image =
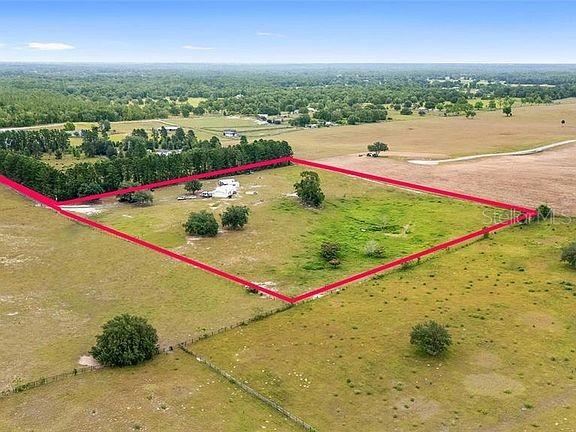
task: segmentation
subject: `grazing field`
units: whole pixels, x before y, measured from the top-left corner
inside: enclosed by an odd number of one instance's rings
[[[560,263],[560,247],[576,238],[576,225],[560,219],[553,223],[540,223],[512,228],[458,250],[444,253],[415,267],[365,281],[318,301],[304,303],[266,319],[198,343],[191,348],[277,401],[321,430],[346,431],[360,428],[366,431],[420,430],[503,431],[547,430],[572,431],[576,420],[576,401],[574,333],[576,310],[576,281],[573,270]],[[454,342],[448,353],[438,358],[430,358],[418,353],[408,342],[412,325],[430,319],[448,325]]]
[[[146,365],[123,369],[110,369],[78,376],[20,394],[16,394],[0,400],[0,430],[21,431],[39,430],[96,431],[136,431],[227,431],[291,431],[298,430],[278,413],[270,409],[210,371],[183,352],[178,351],[171,354],[162,355]]]
[[[216,135],[224,144],[228,144],[238,142],[238,139],[223,137],[223,129],[236,129],[240,135],[245,135],[249,141],[264,138],[272,138],[276,135],[287,131],[296,129],[290,126],[286,123],[280,125],[258,124],[255,117],[239,116],[227,116],[205,115],[207,116],[185,118],[181,117],[171,117],[168,121],[185,129],[193,129],[198,139],[208,139]]]
[[[298,157],[313,159],[355,153],[365,153],[367,145],[378,140],[387,143],[391,149],[390,155],[401,157],[426,157],[437,159],[484,153],[501,152],[526,149],[575,137],[576,131],[576,100],[570,99],[554,105],[514,107],[512,117],[505,117],[500,110],[491,112],[480,111],[473,120],[462,117],[444,117],[429,115],[424,118],[410,117],[413,121],[396,121],[401,116],[391,113],[395,119],[390,122],[316,129],[295,129],[289,133],[276,135],[274,139],[285,139],[290,143]],[[563,118],[568,122],[565,126],[560,125]]]
[[[87,353],[93,344],[102,324],[117,314],[134,313],[145,317],[157,328],[162,345],[174,344],[211,329],[216,329],[281,306],[279,302],[251,295],[238,286],[186,265],[177,263],[155,253],[70,221],[21,197],[2,187],[0,191],[0,335],[4,347],[0,351],[0,388],[4,389],[15,381],[27,381],[72,370],[77,364],[79,357]]]
[[[293,192],[293,185],[306,168],[293,166],[262,171],[236,177],[243,189],[232,199],[195,199],[183,201],[176,200],[177,196],[185,193],[182,185],[154,191],[156,203],[150,207],[135,207],[108,200],[100,207],[101,213],[94,216],[98,221],[143,239],[212,265],[289,295],[301,293],[467,233],[511,217],[509,213],[461,201],[398,189],[374,182],[330,172],[318,171],[326,198],[323,208],[313,209],[302,206]],[[221,231],[216,238],[187,237],[183,225],[190,213],[194,211],[207,210],[218,217],[231,204],[248,206],[251,212],[247,226],[241,231]],[[320,257],[320,247],[323,242],[332,242],[341,245],[341,266],[334,268]],[[367,257],[365,250],[368,242],[375,242],[384,250],[380,257]],[[203,185],[209,191],[216,185],[214,180]]]

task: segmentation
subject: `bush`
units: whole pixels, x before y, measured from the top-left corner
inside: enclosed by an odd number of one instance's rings
[[[229,207],[225,210],[221,216],[222,221],[222,225],[227,228],[234,230],[239,230],[243,228],[248,221],[248,217],[250,210],[245,206],[240,206],[234,205]]]
[[[572,268],[576,269],[576,241],[563,249],[562,252],[561,260],[566,263]]]
[[[97,336],[97,342],[90,352],[95,359],[101,364],[107,366],[125,366],[136,365],[152,358],[158,351],[158,337],[155,329],[143,318],[126,314],[117,316],[102,326],[103,331],[101,335]]]
[[[300,174],[302,178],[300,182],[295,183],[294,186],[296,193],[302,202],[306,205],[315,207],[319,207],[325,199],[325,197],[320,187],[320,180],[318,174],[312,171],[305,171]]]
[[[218,231],[218,224],[213,214],[209,212],[204,210],[199,212],[194,212],[190,214],[188,219],[183,225],[188,235],[192,235],[213,237],[217,235]]]
[[[325,242],[321,244],[320,254],[325,261],[329,262],[335,260],[339,260],[340,252],[341,249],[339,244],[329,242]]]
[[[368,242],[367,243],[364,251],[366,256],[374,258],[381,258],[384,254],[384,252],[382,248],[376,241],[372,240]]]
[[[553,215],[553,211],[548,205],[544,204],[541,204],[537,209],[538,214],[538,218],[542,220],[551,218]]]
[[[450,335],[445,327],[433,321],[429,321],[425,323],[418,324],[412,328],[411,334],[410,343],[417,346],[421,350],[427,354],[435,356],[445,351],[452,343]]]
[[[118,203],[119,202],[124,202],[131,203],[132,201],[134,192],[130,192],[128,193],[122,194],[117,196]],[[119,189],[123,189],[132,187],[137,186],[140,184],[138,183],[126,181],[124,181],[120,183]]]
[[[186,183],[184,187],[186,191],[193,194],[198,191],[201,190],[202,186],[203,185],[201,181],[197,179],[196,179]]]
[[[131,203],[137,205],[145,206],[146,205],[151,205],[153,202],[153,196],[152,192],[143,190],[141,191],[137,191],[131,194]]]

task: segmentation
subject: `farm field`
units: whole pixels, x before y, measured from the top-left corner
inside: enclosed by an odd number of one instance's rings
[[[134,313],[144,316],[157,328],[162,346],[172,345],[209,330],[229,325],[281,306],[280,302],[251,295],[239,286],[92,229],[72,222],[48,210],[40,207],[1,186],[0,191],[0,288],[0,338],[4,342],[0,354],[0,389],[4,389],[14,382],[27,381],[68,371],[78,366],[79,357],[87,353],[93,344],[102,324],[117,314]]]
[[[444,430],[479,431],[572,430],[576,420],[575,356],[572,342],[576,309],[576,282],[573,271],[559,261],[560,247],[574,240],[576,225],[559,218],[555,223],[539,223],[511,228],[461,249],[443,253],[408,270],[402,270],[353,285],[320,301],[304,303],[266,319],[198,343],[191,348],[272,398],[320,430],[347,431],[360,424],[365,431]],[[448,325],[454,343],[446,354],[436,358],[422,356],[409,343],[410,328],[415,324],[430,319]]]
[[[500,110],[491,112],[480,111],[474,119],[467,119],[463,117],[443,117],[431,115],[421,118],[410,116],[412,121],[396,121],[401,115],[391,112],[394,120],[388,122],[328,128],[299,130],[295,129],[289,133],[276,135],[274,139],[287,140],[293,148],[296,156],[308,159],[316,159],[324,157],[366,152],[366,146],[377,140],[387,143],[391,148],[389,156],[438,159],[485,153],[521,150],[573,138],[576,132],[573,122],[562,127],[561,119],[573,119],[576,115],[576,99],[567,99],[559,103],[549,105],[514,107],[512,118],[504,116]]]
[[[14,431],[47,430],[91,431],[98,430],[130,431],[135,430],[151,431],[160,430],[201,432],[211,430],[248,431],[262,430],[271,431],[299,431],[278,413],[265,406],[207,369],[185,353],[178,351],[171,354],[162,355],[146,365],[123,369],[110,369],[74,377],[23,393],[14,395],[0,401],[0,429]]]
[[[508,212],[456,200],[403,190],[378,183],[330,172],[318,171],[326,198],[322,209],[304,208],[294,195],[294,184],[305,167],[292,166],[266,170],[235,177],[241,184],[240,192],[232,199],[197,199],[180,201],[175,198],[185,193],[182,185],[155,190],[155,204],[150,207],[137,207],[116,203],[110,198],[101,206],[95,205],[93,209],[102,211],[92,217],[97,221],[153,243],[206,263],[288,295],[299,294],[459,236],[513,217]],[[223,210],[231,204],[248,206],[251,212],[247,226],[241,231],[222,230],[215,238],[188,237],[182,225],[192,211],[206,210],[215,214],[218,220]],[[324,241],[341,244],[341,265],[335,268],[322,260],[319,249]],[[382,257],[368,257],[365,253],[366,245],[371,241],[377,243],[383,250]],[[211,190],[216,186],[216,180],[205,182],[204,189]]]

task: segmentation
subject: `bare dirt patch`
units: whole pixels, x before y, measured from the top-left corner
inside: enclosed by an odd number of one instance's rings
[[[536,329],[541,330],[554,331],[558,329],[558,325],[555,319],[552,315],[542,312],[530,312],[522,315],[519,319],[521,323],[529,326]]]
[[[467,375],[464,379],[464,386],[468,392],[475,395],[488,396],[498,398],[504,398],[508,396],[524,392],[525,388],[523,384],[511,378],[501,374],[493,373],[487,373],[485,374],[473,374]]]
[[[371,158],[354,155],[339,156],[323,159],[323,163],[399,179],[510,202],[515,204],[535,207],[542,203],[547,203],[555,209],[557,214],[576,215],[576,190],[574,186],[574,174],[576,170],[576,145],[570,145],[542,153],[522,156],[511,156],[432,166],[415,165],[402,161],[385,158]]]
[[[482,350],[471,357],[470,363],[477,366],[488,369],[495,369],[501,367],[502,362],[499,356],[486,350]]]

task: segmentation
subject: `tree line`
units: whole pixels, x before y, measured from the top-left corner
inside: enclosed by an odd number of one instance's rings
[[[352,116],[352,122],[381,121],[385,106],[402,104],[409,101],[415,106],[431,108],[443,103],[455,103],[462,98],[469,99],[520,98],[531,103],[544,103],[557,99],[576,96],[576,71],[567,66],[563,69],[551,67],[540,69],[529,66],[431,66],[357,65],[313,66],[198,66],[184,65],[167,68],[109,65],[104,66],[42,65],[0,65],[0,127],[23,126],[71,121],[113,121],[164,118],[170,115],[184,115],[210,113],[250,115],[261,113],[272,115],[311,108],[316,111],[318,120],[346,123]],[[203,98],[196,107],[189,103],[190,98]]]
[[[118,189],[124,183],[144,184],[227,168],[260,161],[269,160],[292,155],[292,149],[286,141],[258,140],[251,143],[241,143],[233,146],[213,148],[196,148],[177,154],[165,155],[147,154],[142,157],[118,157],[102,160],[95,163],[82,162],[61,171],[54,168],[42,161],[27,155],[7,150],[0,150],[0,173],[45,195],[58,200],[65,200]]]
[[[61,154],[68,151],[70,147],[69,136],[66,132],[59,130],[42,129],[40,130],[16,130],[0,131],[0,148],[17,152],[30,156],[39,157],[46,153],[51,154]]]

